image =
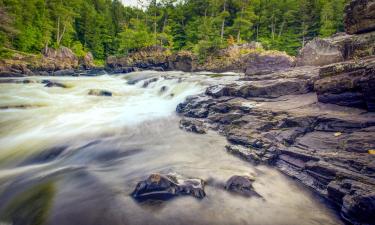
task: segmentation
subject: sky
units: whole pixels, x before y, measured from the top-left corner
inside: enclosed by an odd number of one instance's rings
[[[136,4],[136,0],[121,0],[124,5],[133,6],[137,5]]]
[[[136,6],[136,1],[138,0],[121,0],[124,5],[131,6]]]

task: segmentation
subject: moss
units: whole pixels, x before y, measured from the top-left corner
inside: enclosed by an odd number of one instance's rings
[[[1,220],[8,222],[12,224],[35,225],[42,225],[46,223],[48,216],[49,211],[52,205],[52,201],[55,195],[55,184],[53,181],[49,181],[49,182],[37,185],[27,190],[16,197],[8,204],[4,212],[0,217]]]

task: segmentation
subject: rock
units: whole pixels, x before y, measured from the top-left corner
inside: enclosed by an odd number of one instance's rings
[[[160,79],[158,77],[154,77],[149,79],[144,80],[142,87],[145,88],[147,88],[150,84],[158,81]]]
[[[363,108],[371,111],[375,111],[375,87],[374,89],[375,81],[375,57],[371,57],[363,60],[355,61],[355,60],[329,65],[321,68],[319,73],[320,79],[317,80],[314,85],[314,89],[317,93],[318,99],[320,102],[352,107]]]
[[[256,196],[261,196],[254,190],[253,185],[254,179],[247,176],[239,176],[235,175],[231,177],[230,178],[226,183],[225,188],[225,189],[231,192],[233,192],[247,197]]]
[[[353,224],[371,224],[375,219],[375,193],[373,188],[369,185],[363,184],[359,182],[347,179],[340,181],[335,181],[331,182],[328,186],[328,195],[329,199],[333,200],[342,204],[341,213],[344,219]]]
[[[94,62],[94,58],[91,52],[86,53],[82,60],[82,66],[83,66],[85,70],[89,70],[94,68],[95,66]]]
[[[196,65],[195,65],[197,60],[196,58],[191,52],[187,51],[181,51],[171,55],[168,59],[169,61],[169,68],[170,70],[174,70],[186,72],[191,72],[195,70],[196,69]]]
[[[162,93],[166,92],[168,89],[168,87],[167,86],[163,86],[161,87],[159,92]]]
[[[201,199],[206,196],[204,189],[204,181],[200,179],[186,179],[176,175],[172,174],[165,175],[161,174],[151,174],[147,179],[138,183],[135,189],[132,194],[134,198],[140,201],[151,200],[157,199],[158,200],[167,200],[172,197],[183,195],[190,195],[197,198]]]
[[[62,83],[53,81],[45,80],[43,80],[42,83],[46,85],[43,87],[57,87],[64,88],[68,88],[68,86]]]
[[[75,71],[76,70],[70,69],[64,69],[66,70],[61,70],[55,71],[51,74],[54,76],[68,76],[76,74]]]
[[[361,57],[371,56],[375,54],[375,32],[370,32],[372,33],[367,33],[355,35],[348,35],[344,33],[340,33],[328,38],[320,39],[322,38],[316,38],[311,41],[307,43],[305,47],[301,49],[297,58],[296,63],[297,66],[322,66],[334,63],[342,62],[342,61],[351,59]]]
[[[9,72],[0,72],[0,78],[5,77],[22,77],[26,75],[21,74],[23,73]]]
[[[152,47],[147,47],[135,52],[130,53],[126,56],[111,56],[106,59],[106,67],[111,71],[115,71],[115,73],[125,73],[120,71],[124,71],[124,68],[132,68],[134,67],[144,69],[155,69],[163,71],[168,69],[168,57],[170,56],[170,52],[166,49],[162,47],[156,46],[150,46]]]
[[[360,60],[352,60],[319,68],[315,67],[298,67],[265,75],[246,76],[237,81],[229,83],[216,83],[208,88],[204,94],[189,97],[177,107],[176,111],[185,117],[198,117],[203,126],[216,131],[225,136],[230,143],[225,147],[228,152],[252,163],[260,163],[272,165],[284,173],[311,188],[318,194],[331,200],[339,206],[343,219],[355,224],[371,224],[372,214],[372,193],[375,188],[375,171],[374,156],[368,151],[375,148],[375,114],[364,111],[366,110],[318,102],[319,95],[330,94],[346,96],[339,101],[351,101],[359,96],[355,95],[359,92],[363,102],[370,108],[374,99],[372,77],[373,73],[371,57]],[[304,93],[303,88],[293,90],[293,82],[302,82],[308,89],[314,86],[318,93]],[[281,85],[280,89],[270,87],[281,83],[288,84],[290,88]],[[353,97],[349,99],[346,93],[350,93]],[[257,93],[257,87],[264,90]],[[249,93],[255,93],[253,98]]]
[[[345,26],[345,31],[349,34],[355,34],[367,32],[375,30],[375,4],[374,0],[352,0],[345,8],[344,22]]]
[[[316,38],[306,44],[301,50],[297,58],[296,63],[297,66],[320,66],[334,63],[343,61],[344,59],[343,55],[339,46],[333,44],[326,39]]]
[[[278,71],[287,69],[293,66],[294,64],[294,58],[290,56],[285,53],[275,52],[271,52],[269,53],[263,53],[265,54],[259,53],[251,53],[245,56],[244,58],[245,70],[245,74],[249,76],[253,75],[257,75],[268,74]]]
[[[106,90],[92,89],[91,89],[88,94],[89,95],[101,96],[110,97],[113,95],[112,92]]]
[[[186,131],[201,134],[205,134],[206,132],[203,125],[203,122],[197,120],[191,119],[184,119],[180,120],[180,128],[186,130]]]
[[[73,52],[72,50],[66,47],[60,47],[59,49],[55,49],[47,47],[42,50],[42,53],[46,58],[51,59],[55,61],[59,64],[59,68],[62,69],[66,69],[77,68],[79,63],[78,58]],[[70,68],[65,68],[68,67]]]

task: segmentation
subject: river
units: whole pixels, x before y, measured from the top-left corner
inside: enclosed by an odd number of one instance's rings
[[[230,224],[275,225],[342,224],[336,212],[324,201],[305,187],[290,179],[274,169],[263,165],[255,166],[225,152],[226,139],[213,131],[200,135],[183,131],[178,128],[179,117],[175,112],[176,106],[188,96],[203,92],[208,85],[219,81],[235,79],[237,76],[224,76],[170,72],[158,72],[146,71],[122,75],[108,75],[89,77],[27,77],[28,82],[23,82],[24,78],[18,78],[21,82],[10,82],[0,79],[0,224],[25,225],[45,224],[62,225],[187,224]],[[166,202],[152,204],[135,202],[130,195],[139,181],[156,172],[161,173],[177,173],[187,177],[198,177],[208,181],[205,190],[207,195],[202,201],[189,196],[175,198]],[[254,188],[263,198],[247,198],[232,194],[223,189],[226,180],[233,175],[250,175],[256,178]],[[112,97],[87,95],[91,89],[107,90],[113,93]],[[67,88],[56,87],[48,88],[41,82],[46,79],[63,83]],[[159,78],[145,86],[147,80],[133,81],[141,76]]]

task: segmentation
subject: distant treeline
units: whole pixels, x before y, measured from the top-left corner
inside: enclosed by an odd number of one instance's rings
[[[157,0],[139,1],[139,7],[126,7],[118,0],[0,0],[0,47],[6,47],[29,53],[39,52],[45,46],[57,47],[61,45],[71,47],[79,56],[87,51],[91,51],[97,59],[103,59],[109,55],[124,54],[150,45],[160,45],[175,50],[187,49],[199,54],[204,54],[220,48],[224,48],[229,44],[253,41],[260,41],[266,48],[281,50],[293,54],[310,39],[317,36],[325,37],[343,30],[343,11],[346,0],[173,0]]]

